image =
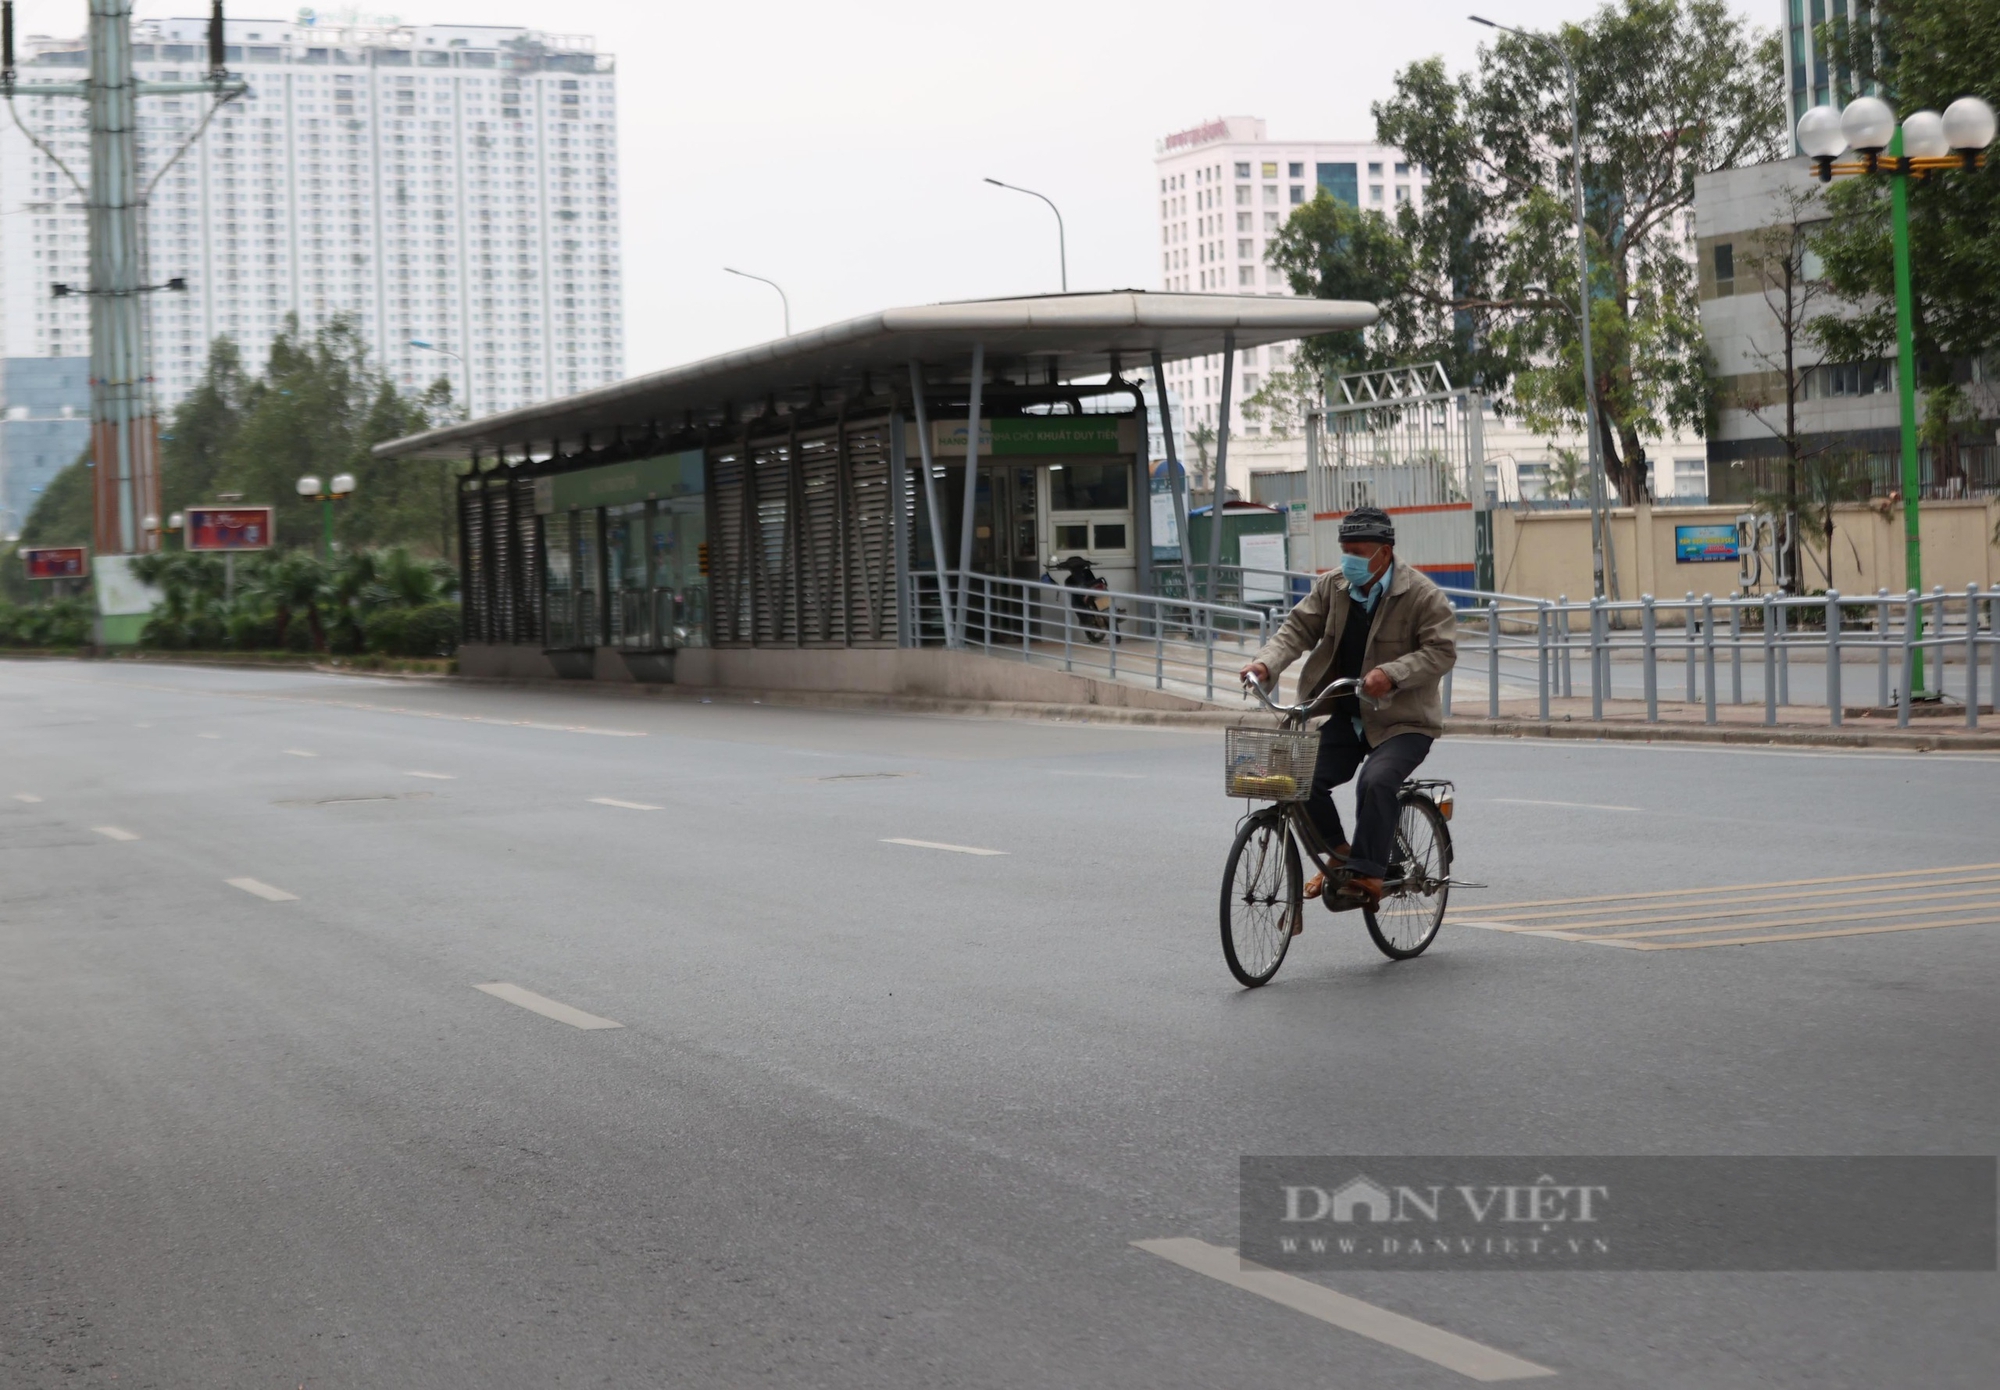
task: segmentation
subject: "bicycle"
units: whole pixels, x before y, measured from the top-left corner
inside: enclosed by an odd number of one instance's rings
[[[1231,796],[1274,803],[1248,812],[1241,822],[1225,868],[1220,907],[1223,954],[1231,972],[1244,987],[1259,987],[1274,977],[1303,918],[1302,852],[1325,877],[1321,899],[1332,912],[1351,910],[1360,904],[1340,896],[1338,888],[1355,876],[1343,863],[1334,863],[1305,811],[1319,737],[1305,726],[1335,699],[1352,693],[1367,701],[1359,680],[1337,680],[1304,705],[1278,706],[1255,679],[1245,679],[1245,687],[1282,720],[1278,729],[1231,728],[1225,739],[1225,792]],[[1441,779],[1411,779],[1401,786],[1394,848],[1378,906],[1360,908],[1370,937],[1385,955],[1401,962],[1427,950],[1441,926],[1451,886],[1452,843],[1448,828],[1454,803],[1455,784]]]

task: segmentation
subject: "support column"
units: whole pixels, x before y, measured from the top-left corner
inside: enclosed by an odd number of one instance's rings
[[[1235,338],[1233,331],[1224,333],[1224,360],[1222,368],[1221,393],[1217,432],[1217,455],[1211,502],[1211,539],[1206,597],[1210,602],[1218,601],[1224,503],[1226,496],[1226,469],[1234,366]]]
[[[959,645],[953,617],[953,600],[944,565],[944,537],[933,469],[933,446],[925,399],[921,366],[913,360],[909,365],[920,451],[920,462],[937,579],[940,610],[946,645],[951,648]]]
[[[976,488],[978,468],[978,443],[983,383],[984,357],[983,343],[975,344],[972,358],[966,454],[965,489],[959,559],[958,641],[961,646],[966,642],[970,592],[970,571],[976,511]]]
[[[1183,597],[1191,601],[1194,597],[1192,578],[1191,547],[1192,543],[1187,504],[1185,473],[1178,459],[1173,420],[1164,374],[1162,353],[1156,349],[1151,354],[1151,363],[1162,426],[1164,444],[1168,467],[1168,487],[1176,506],[1181,564],[1184,584]]]

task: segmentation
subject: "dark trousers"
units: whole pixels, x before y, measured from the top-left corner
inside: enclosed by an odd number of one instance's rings
[[[1350,717],[1336,713],[1323,729],[1306,811],[1328,850],[1348,840],[1330,791],[1359,774],[1356,784],[1357,820],[1348,863],[1358,877],[1385,878],[1392,853],[1398,812],[1397,797],[1401,785],[1426,758],[1434,741],[1430,736],[1416,733],[1399,734],[1372,748],[1354,730]]]

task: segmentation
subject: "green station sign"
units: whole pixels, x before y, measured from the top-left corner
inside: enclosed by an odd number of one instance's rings
[[[1048,416],[999,419],[981,422],[979,453],[996,457],[1019,456],[1057,456],[1119,453],[1119,418],[1107,416]],[[933,452],[965,454],[967,431],[965,422],[933,421]]]

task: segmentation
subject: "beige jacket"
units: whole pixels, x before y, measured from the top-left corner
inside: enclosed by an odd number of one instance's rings
[[[1409,564],[1397,560],[1388,593],[1379,600],[1363,663],[1363,674],[1380,666],[1395,684],[1390,695],[1371,706],[1362,702],[1364,734],[1372,747],[1403,732],[1442,736],[1444,712],[1440,682],[1456,661],[1455,614],[1449,599],[1433,581]],[[1336,569],[1321,575],[1256,657],[1277,677],[1302,653],[1309,653],[1300,680],[1301,699],[1310,699],[1328,683],[1348,607],[1346,578]]]

